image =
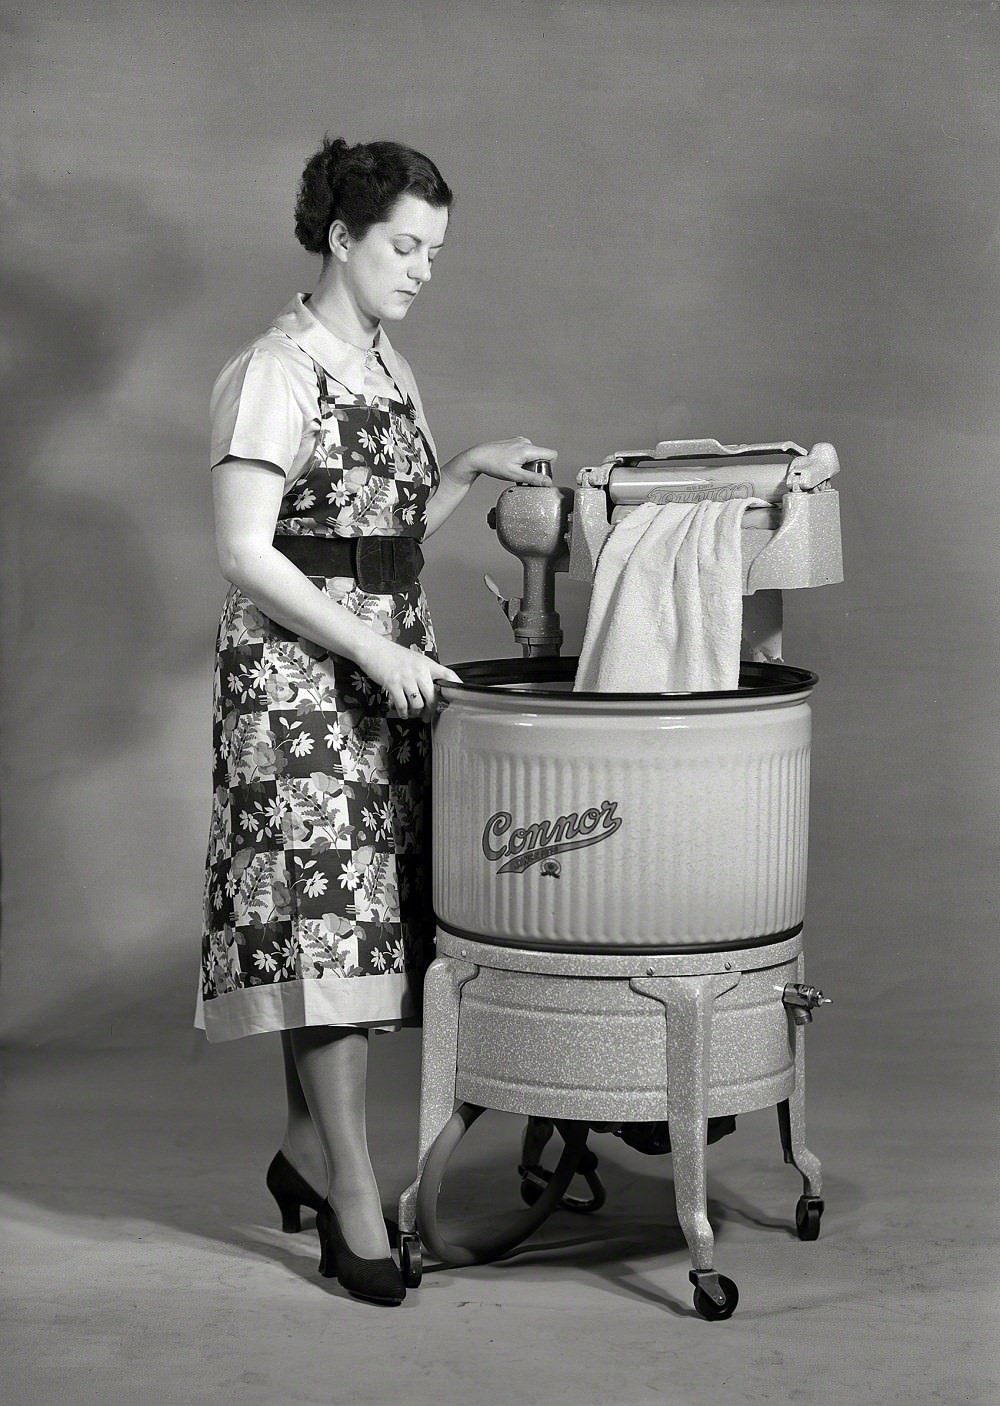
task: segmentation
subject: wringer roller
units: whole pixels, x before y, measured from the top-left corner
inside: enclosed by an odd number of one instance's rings
[[[775,1105],[784,1157],[803,1177],[794,1219],[800,1240],[817,1239],[823,1207],[820,1163],[804,1143],[804,1032],[823,993],[805,983],[802,948],[807,846],[812,673],[781,663],[781,591],[842,580],[837,457],[832,446],[783,443],[729,446],[700,440],[662,442],[651,452],[619,453],[579,473],[575,491],[555,486],[541,465],[538,484],[505,490],[488,518],[503,546],[523,561],[522,597],[500,600],[525,657],[458,665],[461,684],[442,684],[433,742],[434,899],[438,954],[426,977],[418,1175],[399,1202],[400,1255],[408,1284],[420,1283],[422,1245],[446,1265],[461,1266],[495,1259],[529,1235],[557,1205],[593,1212],[605,1199],[588,1133],[609,1132],[645,1152],[672,1152],[677,1214],[691,1255],[695,1310],[706,1319],[727,1318],[737,1306],[738,1288],[714,1266],[714,1239],[706,1209],[706,1145],[733,1131],[737,1114]],[[655,501],[750,495],[767,501],[743,516],[744,633],[739,687],[729,693],[573,693],[576,659],[559,657],[562,635],[553,595],[557,572],[590,581],[602,543],[618,519],[656,494]],[[437,1200],[448,1159],[466,1131],[486,1107],[527,1116],[519,1175],[526,1208],[474,1240],[450,1241],[438,1220]],[[544,1169],[540,1157],[555,1129],[564,1143],[555,1170]],[[568,1194],[577,1172],[589,1183],[587,1198]]]

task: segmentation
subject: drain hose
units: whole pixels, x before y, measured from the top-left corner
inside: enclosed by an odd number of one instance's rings
[[[417,1225],[421,1240],[433,1256],[448,1266],[461,1267],[492,1261],[517,1245],[543,1223],[568,1189],[586,1145],[589,1123],[561,1119],[556,1125],[566,1144],[550,1181],[534,1206],[506,1218],[501,1227],[462,1243],[453,1242],[444,1238],[439,1225],[437,1211],[441,1185],[448,1161],[469,1128],[485,1110],[479,1106],[463,1102],[455,1111],[436,1139],[427,1156],[418,1189],[416,1212]]]

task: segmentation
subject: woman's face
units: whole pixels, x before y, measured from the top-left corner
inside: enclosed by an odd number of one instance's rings
[[[338,247],[336,224],[331,232],[332,253],[343,263],[343,282],[360,314],[370,322],[402,320],[420,289],[430,279],[433,262],[443,243],[448,223],[448,209],[433,207],[421,198],[407,194],[399,198],[386,220],[370,227],[363,237],[354,240],[343,230]]]

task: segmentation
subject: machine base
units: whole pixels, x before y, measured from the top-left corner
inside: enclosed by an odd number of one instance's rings
[[[804,1187],[795,1218],[800,1239],[816,1239],[823,1207],[821,1166],[804,1141],[804,1025],[783,1002],[785,987],[804,978],[800,935],[772,946],[694,955],[582,957],[496,947],[440,932],[438,955],[425,982],[423,1071],[417,1178],[399,1199],[399,1227],[413,1261],[417,1228],[450,1264],[482,1262],[505,1252],[539,1224],[544,1215],[496,1229],[484,1245],[453,1246],[437,1229],[436,1201],[448,1155],[484,1107],[554,1120],[567,1143],[559,1178],[566,1183],[584,1154],[587,1124],[669,1120],[678,1218],[692,1257],[696,1310],[705,1317],[728,1317],[736,1306],[736,1285],[721,1289],[713,1263],[714,1237],[706,1210],[706,1120],[776,1104],[784,1158],[801,1172]],[[559,1196],[546,1189],[544,1213],[558,1205]]]

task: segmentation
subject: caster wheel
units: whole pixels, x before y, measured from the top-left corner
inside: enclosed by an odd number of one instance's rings
[[[422,1265],[422,1252],[419,1238],[415,1235],[408,1234],[401,1237],[400,1245],[400,1266],[405,1285],[409,1288],[416,1288],[421,1283],[423,1270]]]
[[[795,1221],[798,1238],[803,1241],[816,1241],[819,1237],[821,1220],[824,1207],[823,1199],[801,1196],[797,1202],[795,1214]]]
[[[545,1190],[544,1185],[529,1177],[523,1177],[520,1186],[520,1195],[526,1205],[531,1206],[536,1204]]]
[[[720,1275],[718,1279],[720,1287],[725,1296],[725,1301],[722,1305],[718,1303],[701,1287],[696,1286],[693,1298],[694,1307],[699,1316],[708,1321],[720,1321],[730,1318],[738,1305],[739,1293],[737,1286],[731,1279]]]

